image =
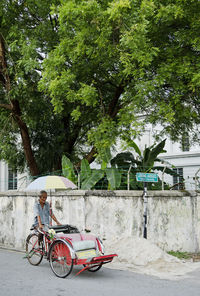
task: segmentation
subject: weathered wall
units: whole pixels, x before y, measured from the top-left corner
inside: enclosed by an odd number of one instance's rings
[[[125,237],[134,236],[138,237],[143,235],[143,205],[142,192],[136,191],[86,191],[79,190],[75,191],[59,192],[52,193],[48,200],[52,199],[53,210],[57,218],[64,224],[76,225],[80,230],[89,229],[95,234],[99,236],[103,239],[111,239],[117,236]],[[164,249],[169,250],[189,251],[191,252],[200,251],[200,196],[195,193],[183,193],[175,191],[155,192],[148,192],[148,239]],[[33,219],[33,206],[37,197],[37,193],[26,193],[25,192],[6,192],[0,194],[0,245],[18,249],[23,249],[25,245],[25,239],[29,232]]]

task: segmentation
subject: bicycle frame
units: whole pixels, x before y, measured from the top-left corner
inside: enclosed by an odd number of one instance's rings
[[[37,232],[43,235],[43,251],[42,249],[44,257],[46,254],[47,258],[48,258],[48,257],[50,246],[52,243],[52,242],[46,231],[38,229],[37,228]]]

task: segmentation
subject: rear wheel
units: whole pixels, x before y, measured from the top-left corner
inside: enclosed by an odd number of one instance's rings
[[[71,273],[73,266],[73,260],[71,257],[70,251],[68,247],[64,242],[60,241],[55,241],[52,246],[50,250],[49,256],[50,264],[51,268],[55,275],[61,278],[65,278],[66,277]]]
[[[43,254],[42,241],[39,245],[38,239],[38,235],[36,234],[31,234],[27,237],[26,244],[26,255],[29,262],[31,264],[37,266],[35,265],[39,265],[43,258]]]
[[[102,266],[103,265],[101,262],[100,264],[92,266],[86,270],[90,272],[95,272],[99,270]],[[86,266],[85,264],[84,266]]]

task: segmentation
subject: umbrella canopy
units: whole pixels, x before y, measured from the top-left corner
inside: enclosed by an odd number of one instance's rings
[[[56,176],[48,175],[50,176],[45,176],[37,178],[37,179],[32,182],[26,187],[26,191],[42,190],[55,189],[76,189],[77,187],[73,182],[66,178],[61,176]]]

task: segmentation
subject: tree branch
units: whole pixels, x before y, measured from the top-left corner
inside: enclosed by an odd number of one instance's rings
[[[11,104],[8,104],[0,103],[0,108],[3,108],[11,111],[12,109],[12,108]]]
[[[5,58],[5,46],[3,37],[0,33],[0,71],[1,81],[2,81],[7,92],[8,94],[11,89],[11,85],[10,80],[7,69],[7,64]]]
[[[109,105],[108,110],[108,114],[111,118],[115,118],[115,117],[117,114],[120,108],[119,103],[118,105],[119,99],[124,90],[124,88],[121,84],[120,86],[118,86],[115,92],[115,94]]]

